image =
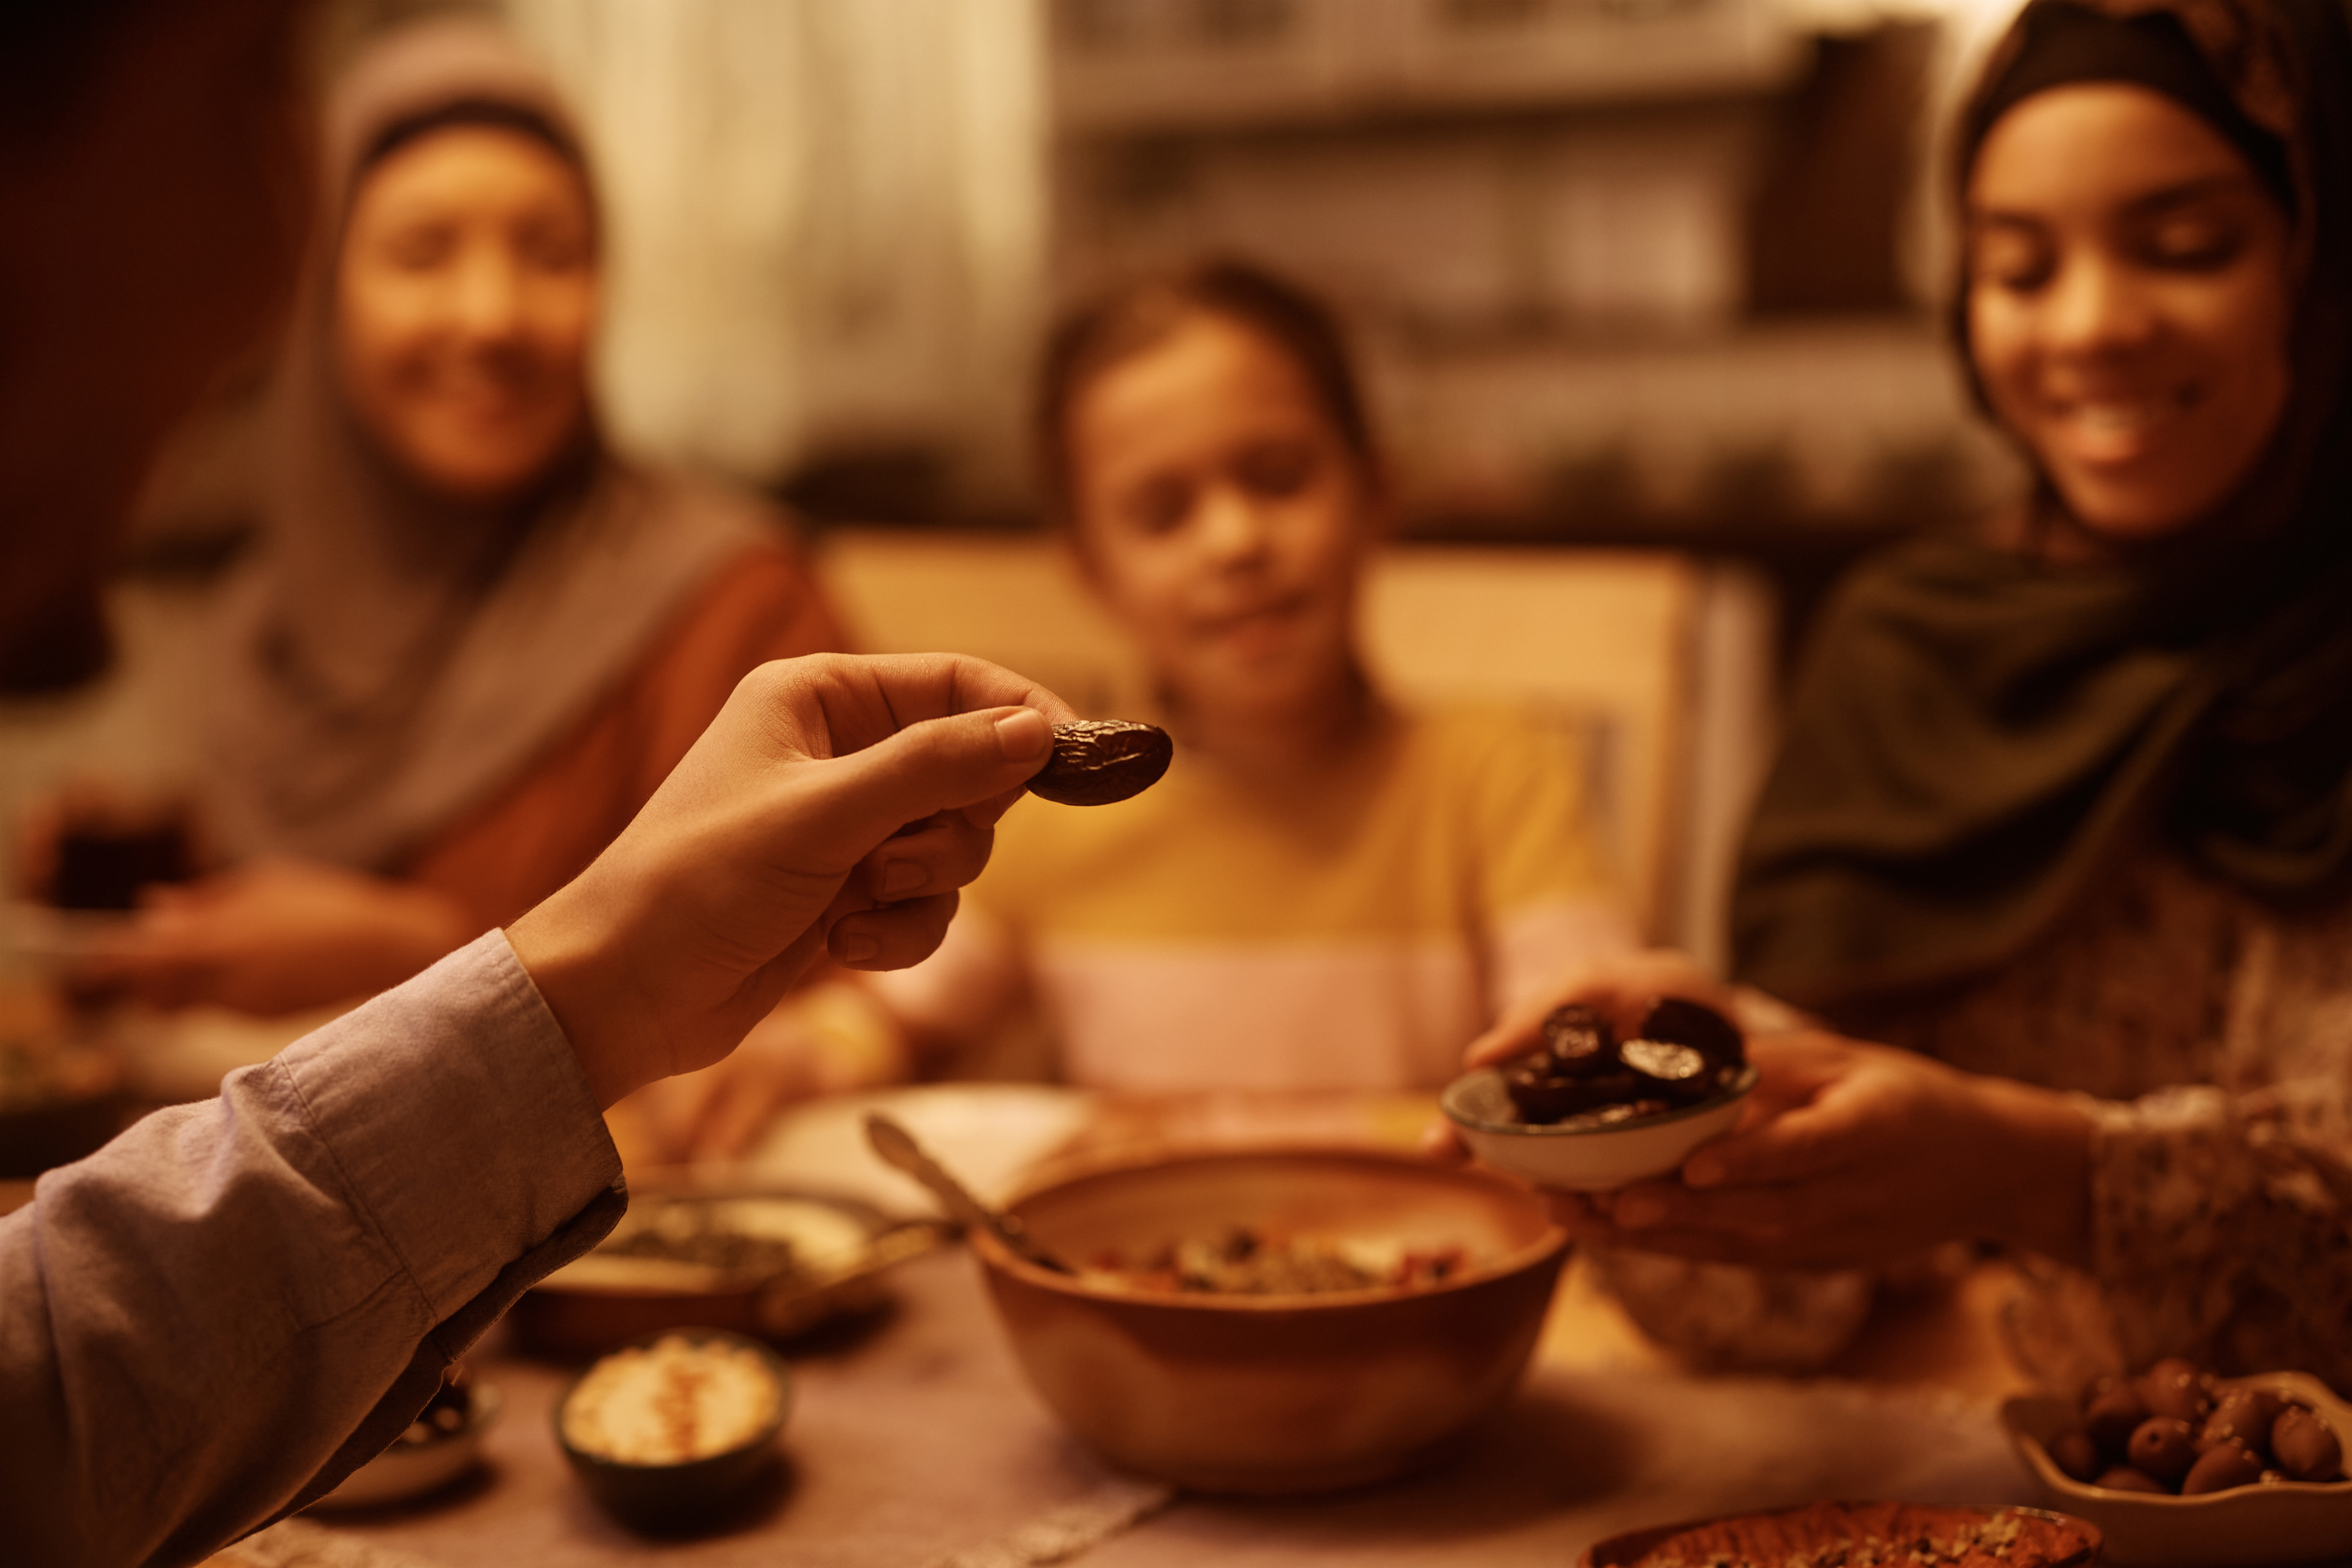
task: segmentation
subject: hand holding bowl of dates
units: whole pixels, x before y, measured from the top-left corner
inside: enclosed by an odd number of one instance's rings
[[[1620,1040],[1606,1017],[1581,1005],[1564,1005],[1544,1019],[1540,1048],[1515,1059],[1457,1078],[1444,1092],[1441,1106],[1481,1162],[1540,1185],[1574,1191],[1604,1191],[1672,1173],[1696,1147],[1732,1126],[1758,1080],[1737,1026],[1709,1007],[1679,997],[1654,1003],[1634,1036]]]

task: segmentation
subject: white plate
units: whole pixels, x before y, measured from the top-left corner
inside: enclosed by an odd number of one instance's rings
[[[1046,1085],[975,1083],[930,1085],[826,1098],[786,1115],[744,1163],[744,1170],[763,1181],[830,1192],[866,1202],[891,1215],[928,1215],[940,1212],[933,1197],[912,1179],[883,1163],[867,1144],[863,1121],[869,1111],[882,1110],[901,1122],[928,1150],[984,1200],[1000,1201],[1013,1194],[1025,1170],[1071,1140],[1089,1120],[1094,1098],[1085,1091]]]
[[[2158,1496],[2109,1489],[2076,1481],[2060,1470],[2046,1452],[2046,1443],[2078,1420],[2073,1402],[2054,1396],[2024,1396],[2004,1401],[2000,1415],[2013,1444],[2059,1510],[2090,1521],[2105,1534],[2107,1561],[2146,1568],[2197,1568],[2317,1562],[2352,1554],[2352,1480],[2249,1486],[2192,1497]],[[2352,1455],[2352,1409],[2307,1373],[2283,1372],[2221,1381],[2219,1388],[2269,1387],[2314,1408]]]

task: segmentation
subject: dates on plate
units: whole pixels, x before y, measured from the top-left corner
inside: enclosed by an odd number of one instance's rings
[[[1070,805],[1100,805],[1129,799],[1156,783],[1166,772],[1172,758],[1172,742],[1166,731],[1152,724],[1126,721],[1077,721],[1054,728],[1052,754],[1045,768],[1028,781],[1027,790],[1045,799]]]
[[[1523,1122],[1601,1127],[1629,1121],[1701,1103],[1727,1090],[1744,1065],[1744,1043],[1738,1028],[1713,1010],[1681,998],[1666,998],[1652,1005],[1636,1037],[1620,1042],[1608,1020],[1591,1007],[1572,1003],[1554,1010],[1541,1024],[1542,1047],[1505,1065],[1503,1084]]]
[[[2158,1362],[2137,1378],[2103,1378],[2083,1393],[2079,1425],[2055,1434],[2044,1447],[2053,1462],[2069,1477],[2110,1489],[2194,1496],[2259,1483],[2284,1481],[2335,1482],[2344,1479],[2341,1439],[2325,1418],[2282,1390],[2254,1386],[2218,1389],[2212,1377],[2183,1359]]]

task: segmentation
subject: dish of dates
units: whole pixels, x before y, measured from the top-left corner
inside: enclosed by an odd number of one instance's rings
[[[2162,1360],[2138,1377],[2105,1377],[2083,1392],[2079,1423],[2055,1434],[2042,1445],[2053,1466],[2075,1481],[2113,1490],[2192,1497],[2242,1487],[2293,1481],[2325,1484],[2345,1480],[2342,1440],[2312,1406],[2276,1387],[2257,1383],[2224,1384],[2183,1359]]]
[[[2352,1411],[2326,1384],[2305,1373],[2280,1372],[2237,1378],[2215,1378],[2183,1360],[2160,1362],[2136,1376],[2102,1379],[2075,1396],[2012,1397],[2002,1405],[2001,1417],[2021,1457],[2058,1507],[2099,1525],[2114,1562],[2158,1568],[2203,1568],[2340,1560],[2352,1554],[2352,1481],[2344,1476],[2344,1449]]]
[[[1621,1040],[1607,1018],[1583,1005],[1564,1005],[1544,1018],[1538,1048],[1497,1066],[1475,1069],[1448,1085],[1440,1107],[1480,1161],[1540,1185],[1575,1191],[1602,1191],[1670,1173],[1701,1143],[1733,1128],[1758,1079],[1738,1028],[1717,1011],[1687,999],[1669,997],[1651,1003],[1636,1029]]]
[[[1700,1104],[1729,1091],[1745,1066],[1744,1039],[1737,1027],[1713,1009],[1686,999],[1668,997],[1653,1004],[1635,1037],[1620,1042],[1607,1019],[1590,1007],[1572,1003],[1556,1009],[1542,1021],[1543,1047],[1504,1065],[1503,1085],[1520,1121],[1529,1124],[1600,1127],[1659,1116]]]

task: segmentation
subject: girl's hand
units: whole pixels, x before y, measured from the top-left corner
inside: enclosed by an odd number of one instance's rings
[[[1693,1152],[1676,1179],[1635,1184],[1613,1194],[1554,1197],[1558,1215],[1582,1242],[1766,1266],[1843,1266],[1881,1262],[1949,1239],[2008,1241],[2071,1262],[2086,1252],[2090,1120],[2065,1096],[1999,1079],[1967,1074],[1915,1054],[1811,1031],[1751,1039],[1749,1049],[1761,1079],[1738,1128]]]

